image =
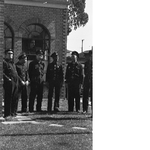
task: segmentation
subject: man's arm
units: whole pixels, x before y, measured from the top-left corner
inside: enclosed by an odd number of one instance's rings
[[[68,63],[66,70],[65,79],[67,84],[69,81],[69,65]]]
[[[33,67],[33,62],[30,62],[29,67],[28,74],[29,72],[29,78],[31,82],[32,79],[32,72],[34,72]]]
[[[64,75],[63,70],[61,65],[60,68],[61,66],[60,71],[61,81],[63,84]]]
[[[81,64],[80,66],[80,84],[84,83],[83,82],[83,68]]]

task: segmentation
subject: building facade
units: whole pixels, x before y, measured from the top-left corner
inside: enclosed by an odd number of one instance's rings
[[[49,0],[45,1],[41,0],[0,0],[0,7],[4,9],[0,9],[0,24],[4,24],[0,26],[0,32],[3,32],[3,37],[0,33],[0,38],[4,38],[4,42],[0,44],[0,53],[2,53],[3,49],[7,49],[10,48],[14,50],[14,61],[18,61],[17,60],[18,55],[22,52],[26,52],[28,56],[28,63],[35,58],[35,47],[42,48],[44,52],[44,56],[45,70],[46,72],[47,65],[51,60],[50,55],[54,52],[58,52],[59,56],[59,61],[62,65],[65,72],[66,62],[66,58],[67,36],[67,12],[68,0]],[[0,61],[1,72],[2,70],[2,61]],[[64,87],[62,93],[66,92]],[[1,55],[0,54],[0,59],[2,60]],[[1,88],[0,91],[2,93]],[[4,3],[4,8],[3,6]],[[1,85],[1,80],[0,83]]]
[[[3,64],[2,66],[3,62],[3,56],[4,48],[3,50],[4,40],[4,33],[3,35],[4,31],[4,0],[0,0],[0,118],[2,115],[2,106],[3,92],[3,87],[2,83],[3,85],[2,81],[3,73],[2,75],[3,68]]]

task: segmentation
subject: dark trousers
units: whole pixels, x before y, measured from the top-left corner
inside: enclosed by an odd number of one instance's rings
[[[12,96],[12,100],[11,109],[11,113],[12,115],[16,115],[18,107],[18,85],[15,84],[15,85]]]
[[[22,109],[21,107],[22,112],[26,112],[27,110],[27,105],[28,91],[28,87],[25,85],[21,85],[19,91],[19,98],[21,95],[21,99]]]
[[[76,111],[80,110],[80,95],[79,88],[79,84],[75,83],[69,83],[68,86],[68,111],[73,111],[74,109],[74,100],[75,98],[76,107]]]
[[[92,89],[93,85],[91,82],[90,94],[91,102],[91,108],[93,114],[93,87]]]
[[[83,111],[86,111],[87,113],[88,109],[88,105],[89,95],[91,98],[91,107],[92,105],[92,84],[87,80],[88,81],[84,81],[83,90]]]
[[[10,116],[11,114],[11,109],[12,97],[11,99],[12,95],[12,90],[13,86],[12,88],[12,83],[10,82],[6,84],[4,84],[3,88],[4,86],[4,117]]]
[[[22,86],[21,98],[22,102],[21,100],[22,104],[22,112],[26,112],[27,110],[27,104],[28,92],[28,88],[25,84],[24,86]]]
[[[83,88],[83,111],[88,111],[88,104],[90,92],[90,88],[91,88],[89,81],[84,81]]]
[[[18,103],[18,88],[17,83],[13,82],[7,82],[9,83],[4,83],[4,87],[3,85],[4,89],[4,117],[6,117],[12,115],[12,116],[16,115]]]
[[[52,102],[53,92],[55,88],[55,96],[54,107],[54,111],[55,109],[55,108],[59,108],[59,104],[60,92],[61,86],[59,82],[51,82],[50,84],[49,82],[49,86],[48,99],[48,104],[47,111],[52,111]]]
[[[37,96],[37,100],[36,111],[41,111],[42,102],[43,96],[43,83],[32,83],[30,84],[30,88],[29,103],[29,111],[32,112],[34,111],[34,104],[36,96]]]

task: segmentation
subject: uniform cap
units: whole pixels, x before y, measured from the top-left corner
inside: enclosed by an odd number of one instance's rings
[[[24,53],[20,54],[18,58],[19,60],[22,59],[26,58],[28,56]]]
[[[79,59],[79,53],[77,51],[73,51],[71,55],[76,55]]]
[[[37,49],[39,50],[36,50],[36,54],[40,54],[43,55],[44,54],[42,50],[41,49]]]
[[[52,53],[51,57],[53,58],[58,56],[58,54],[59,53],[55,52],[53,53]]]
[[[8,53],[13,54],[14,53],[12,49],[7,49],[6,51],[5,49],[5,54]]]

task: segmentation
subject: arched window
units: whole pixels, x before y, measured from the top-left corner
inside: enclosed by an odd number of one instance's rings
[[[13,49],[13,44],[14,36],[12,28],[6,23],[4,23],[4,49]]]
[[[29,61],[30,60],[34,59],[35,55],[36,48],[41,48],[44,52],[45,55],[44,58],[46,60],[48,59],[48,55],[50,50],[49,51],[50,43],[50,36],[48,31],[42,26],[38,24],[32,24],[28,26],[27,26],[24,35],[23,33],[22,45],[23,51],[27,53],[28,57]]]

